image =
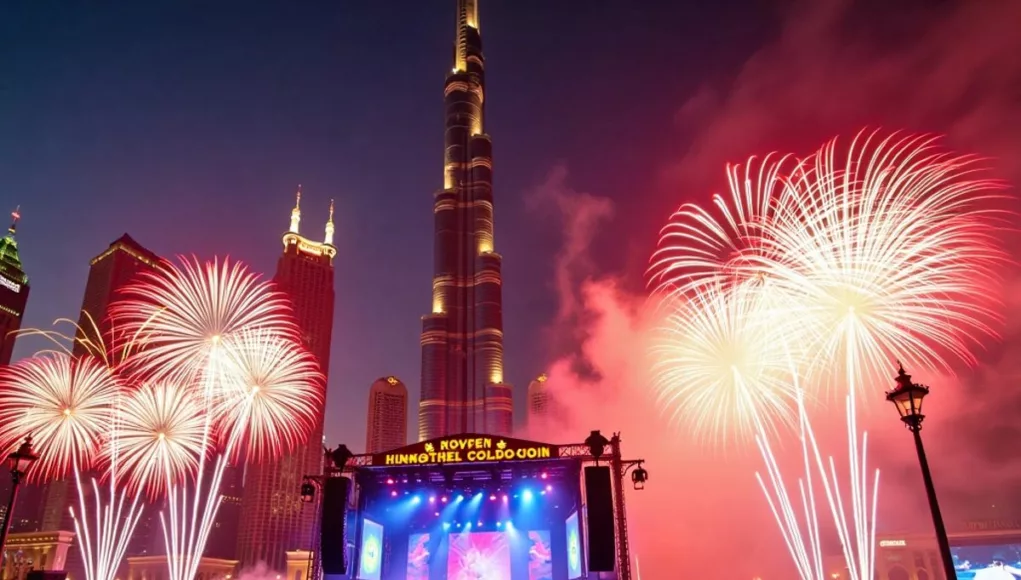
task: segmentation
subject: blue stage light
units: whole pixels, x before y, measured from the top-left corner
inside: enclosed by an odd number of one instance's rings
[[[531,490],[524,490],[523,495],[522,493],[524,501],[531,501],[533,498],[533,494]]]
[[[456,498],[456,501],[463,501],[464,497],[464,495],[462,494],[458,494]]]
[[[442,526],[444,530],[449,530],[449,529],[451,525],[449,522],[443,522]]]
[[[506,524],[506,528],[509,529],[513,529],[514,527],[512,521],[508,521]]]
[[[421,501],[421,497],[417,495],[412,497],[411,504],[415,505],[419,504]]]
[[[479,521],[477,525],[480,527],[484,526],[483,525],[483,522],[481,521]]]
[[[497,525],[498,528],[502,528],[503,524],[503,522],[502,521],[498,521],[496,525]]]

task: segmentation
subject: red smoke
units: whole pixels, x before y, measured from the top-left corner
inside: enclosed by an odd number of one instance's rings
[[[722,181],[724,162],[774,150],[804,151],[833,134],[852,132],[867,124],[947,134],[952,148],[991,156],[1000,174],[1017,184],[1021,176],[1021,108],[1016,104],[1021,84],[1021,37],[1014,30],[1021,17],[1021,3],[1010,0],[944,2],[935,7],[912,4],[863,6],[846,0],[791,2],[778,39],[751,56],[726,86],[708,86],[681,106],[675,121],[691,142],[690,150],[664,171],[664,208],[670,211],[685,201],[705,200]],[[746,578],[783,579],[794,578],[794,570],[753,474],[763,466],[751,442],[725,450],[710,450],[690,440],[685,431],[670,426],[648,388],[643,338],[648,321],[643,310],[644,297],[626,291],[635,275],[601,276],[588,250],[614,212],[605,197],[570,191],[564,169],[556,169],[531,198],[532,206],[557,209],[563,222],[564,250],[557,256],[555,280],[561,308],[549,329],[550,344],[558,356],[550,364],[548,385],[566,415],[550,424],[530,427],[529,437],[560,442],[581,441],[591,429],[622,432],[625,455],[646,459],[651,478],[645,491],[629,493],[630,532],[645,579]],[[990,345],[978,370],[960,378],[914,376],[932,387],[923,433],[945,517],[951,530],[967,520],[1012,516],[1021,510],[1005,501],[1021,480],[1021,463],[1004,454],[1005,444],[1021,436],[1015,417],[1021,409],[1021,398],[1013,387],[1021,375],[1019,329],[1009,327],[1002,345]],[[931,531],[911,438],[881,394],[889,385],[874,385],[871,396],[863,397],[860,427],[870,431],[870,465],[881,469],[879,528],[884,531]],[[832,453],[845,474],[843,408],[811,411],[825,453]],[[631,233],[646,239],[663,224],[667,214]],[[781,464],[791,482],[801,474],[782,456]],[[797,452],[792,436],[777,453]],[[621,200],[643,192],[618,192]],[[1007,303],[1011,313],[1021,305]]]

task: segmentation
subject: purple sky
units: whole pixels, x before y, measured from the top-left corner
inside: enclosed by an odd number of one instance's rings
[[[397,374],[412,391],[411,426],[415,424],[419,375],[419,317],[430,309],[432,192],[442,184],[442,88],[454,33],[454,0],[394,2],[208,3],[162,1],[104,7],[82,4],[4,3],[0,14],[0,206],[23,206],[18,241],[33,288],[24,326],[47,327],[59,316],[77,317],[90,259],[125,231],[159,254],[230,255],[271,276],[298,182],[303,184],[303,232],[319,235],[331,196],[337,203],[336,311],[326,433],[331,444],[344,440],[357,449],[363,446],[367,388],[378,376]],[[671,208],[676,201],[647,195],[660,170],[685,141],[671,123],[676,108],[709,76],[726,74],[761,37],[771,17],[727,1],[679,10],[670,2],[560,2],[483,0],[480,10],[487,65],[487,128],[494,140],[497,248],[505,257],[506,377],[517,386],[519,409],[527,382],[546,367],[558,346],[544,331],[557,312],[552,259],[562,244],[559,220],[525,202],[558,166],[569,168],[571,186],[609,197],[624,208],[602,236],[601,268],[628,269],[634,280],[653,241],[653,229],[626,225]],[[15,356],[27,356],[40,344],[21,340]],[[737,21],[725,15],[738,9],[748,17]]]

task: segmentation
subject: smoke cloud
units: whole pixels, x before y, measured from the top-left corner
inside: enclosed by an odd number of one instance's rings
[[[987,155],[996,172],[1016,183],[1021,181],[1021,37],[1013,30],[1021,18],[1021,4],[1010,0],[881,3],[823,0],[786,2],[779,37],[749,57],[729,82],[706,86],[677,108],[675,122],[690,142],[687,152],[663,170],[663,186],[674,205],[708,197],[710,184],[720,184],[724,163],[775,150],[806,152],[836,134],[849,135],[866,125],[945,134],[954,149]],[[651,320],[642,295],[627,291],[624,279],[636,273],[600,274],[589,249],[601,226],[614,215],[609,198],[571,190],[566,169],[557,167],[531,197],[529,206],[559,220],[564,236],[554,276],[560,307],[548,330],[555,357],[548,366],[548,383],[561,415],[543,425],[530,425],[525,436],[552,441],[581,441],[591,429],[622,432],[625,456],[644,458],[651,477],[645,491],[628,493],[631,536],[645,578],[794,578],[788,555],[753,474],[763,466],[752,441],[724,450],[701,447],[683,429],[671,426],[649,388],[644,342]],[[1005,442],[1020,438],[1021,395],[1015,387],[1021,375],[1021,327],[1009,325],[1000,344],[990,345],[978,370],[958,377],[915,375],[915,379],[931,385],[924,436],[945,517],[952,530],[968,520],[1017,517],[1008,492],[1021,484],[1021,462],[1005,454]],[[881,469],[879,531],[931,531],[912,440],[881,393],[890,383],[876,386],[863,406],[860,427],[869,431],[870,464]],[[842,404],[811,411],[825,453],[831,453],[846,476]],[[777,451],[790,485],[799,476],[793,435]],[[1011,321],[1021,304],[1005,304]],[[645,231],[662,226],[661,222],[642,224]],[[829,540],[831,554],[839,549]]]

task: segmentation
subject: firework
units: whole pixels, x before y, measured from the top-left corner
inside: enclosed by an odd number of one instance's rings
[[[125,480],[129,494],[144,491],[152,498],[163,495],[171,483],[192,479],[197,471],[199,462],[205,458],[207,447],[203,440],[204,419],[203,411],[191,389],[167,382],[145,383],[124,400],[118,411],[117,446],[107,446],[106,453],[119,455],[118,476]]]
[[[11,452],[27,434],[31,434],[40,458],[28,476],[29,481],[38,482],[61,478],[78,468],[84,469],[96,466],[97,454],[101,441],[108,437],[115,403],[122,390],[122,385],[106,366],[92,358],[74,358],[60,353],[48,353],[20,361],[4,369],[0,377],[0,448]]]
[[[871,489],[866,475],[867,435],[857,432],[856,392],[890,365],[894,356],[925,368],[949,369],[953,360],[973,362],[970,348],[999,322],[994,299],[1006,258],[994,237],[1002,214],[994,209],[1000,183],[978,178],[977,159],[940,152],[933,138],[888,136],[862,133],[839,156],[836,140],[787,171],[759,171],[766,179],[737,181],[731,169],[731,201],[715,197],[719,217],[691,206],[682,207],[665,230],[650,271],[658,304],[679,300],[720,319],[719,326],[734,329],[728,318],[737,306],[714,308],[698,298],[706,283],[724,287],[723,300],[746,301],[739,290],[750,283],[760,286],[769,307],[752,310],[777,344],[797,345],[806,364],[790,365],[789,383],[797,386],[803,377],[816,389],[837,386],[847,388],[846,401],[850,491],[847,518],[835,467],[823,461],[805,414],[802,390],[795,388],[806,476],[800,486],[807,530],[804,534],[764,433],[757,437],[773,493],[759,478],[803,579],[821,577],[819,537],[810,464],[821,478],[852,579],[872,578],[875,561],[875,517],[878,471]],[[673,400],[674,407],[704,423],[704,416],[725,413],[755,416],[728,399],[738,382],[689,381],[690,389],[706,388],[704,393],[687,392],[683,401]],[[672,383],[669,392],[686,393],[677,377],[719,376],[719,366],[727,359],[709,351],[706,359],[682,355],[684,341],[665,345],[677,355],[665,358],[670,372],[659,371],[659,377]],[[704,323],[696,314],[666,319],[678,336],[698,336]],[[757,343],[754,332],[743,331],[743,342]]]
[[[179,265],[164,261],[157,271],[143,273],[139,281],[126,287],[123,292],[124,298],[111,307],[112,318],[119,322],[121,328],[140,348],[129,362],[134,372],[148,378],[166,378],[185,383],[195,381],[198,375],[209,372],[216,356],[218,344],[241,332],[257,329],[264,329],[297,339],[298,333],[287,298],[240,263],[227,260],[202,263],[195,259],[181,259]]]
[[[771,219],[775,203],[783,191],[785,170],[793,166],[793,157],[771,154],[760,160],[753,157],[743,165],[728,165],[727,170],[729,196],[714,195],[711,211],[697,204],[685,204],[672,215],[667,225],[661,230],[659,244],[652,257],[648,273],[655,293],[686,296],[690,292],[697,292],[707,286],[730,287],[761,276],[760,256],[774,247],[763,242],[763,227]]]
[[[794,391],[790,378],[795,357],[776,336],[776,327],[771,321],[767,291],[757,284],[745,284],[729,291],[718,285],[702,285],[684,300],[668,298],[669,306],[661,310],[662,316],[651,351],[654,358],[652,369],[660,403],[671,410],[674,420],[691,422],[695,432],[724,440],[736,430],[758,433],[764,430],[773,432],[776,423],[794,425]]]
[[[309,429],[310,407],[321,403],[321,378],[301,344],[287,298],[239,264],[216,260],[203,264],[192,258],[177,265],[167,263],[124,290],[126,298],[112,307],[113,316],[140,347],[127,362],[133,375],[192,387],[201,415],[201,428],[188,437],[200,456],[193,486],[169,483],[167,509],[160,513],[171,580],[194,579],[221,500],[220,483],[229,458],[237,456],[240,442],[256,457],[266,459],[295,444]],[[219,445],[211,463],[201,459],[201,451]],[[167,465],[176,470],[187,462]]]
[[[787,296],[802,318],[802,339],[816,350],[810,357],[825,365],[814,378],[824,386],[846,384],[855,391],[871,381],[883,384],[895,358],[921,368],[952,371],[952,361],[975,362],[971,350],[982,337],[996,336],[993,328],[1000,320],[996,299],[1006,258],[995,236],[1005,215],[996,208],[1002,183],[977,177],[981,167],[975,158],[940,152],[935,138],[914,136],[881,138],[875,133],[862,133],[843,152],[835,139],[799,165],[778,199],[774,219],[767,223],[765,239],[772,251],[763,253],[762,272]]]
[[[224,344],[226,380],[217,401],[216,413],[221,445],[230,460],[235,461],[239,452],[244,450],[247,463],[261,461],[278,456],[305,443],[315,426],[318,412],[324,401],[323,388],[325,381],[314,358],[305,348],[291,340],[265,330],[255,330],[239,334]]]

